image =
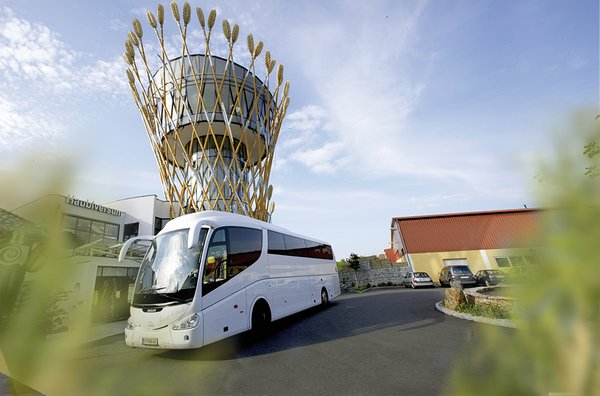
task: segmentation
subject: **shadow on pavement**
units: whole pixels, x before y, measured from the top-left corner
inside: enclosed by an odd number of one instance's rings
[[[272,323],[268,334],[258,337],[251,332],[246,332],[194,350],[173,350],[156,353],[156,357],[173,360],[196,361],[230,360],[273,353],[299,347],[331,341],[392,327],[398,327],[398,331],[409,331],[431,326],[441,322],[451,321],[452,319],[436,311],[434,305],[442,298],[438,290],[406,291],[399,289],[380,289],[357,295],[345,295],[332,302],[327,308],[315,307]]]

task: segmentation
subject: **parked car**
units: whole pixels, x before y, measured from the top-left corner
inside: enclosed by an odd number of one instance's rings
[[[439,275],[439,281],[441,286],[449,286],[451,281],[455,281],[459,282],[464,286],[476,286],[476,281],[471,271],[467,265],[455,265],[453,266],[448,266],[443,268]]]
[[[489,269],[485,270],[481,270],[476,273],[474,277],[475,277],[477,285],[484,286],[489,286],[496,285],[505,281],[505,273],[499,270]]]
[[[429,275],[425,272],[408,272],[404,277],[402,282],[405,287],[411,287],[413,288],[418,287],[434,287],[433,281]]]

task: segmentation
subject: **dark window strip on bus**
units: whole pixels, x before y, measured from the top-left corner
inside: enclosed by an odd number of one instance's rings
[[[268,231],[268,253],[273,254],[300,257],[331,260],[333,257],[332,249],[330,245],[315,242],[273,231]]]

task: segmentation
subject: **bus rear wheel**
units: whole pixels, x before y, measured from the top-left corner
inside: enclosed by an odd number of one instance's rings
[[[321,305],[322,307],[326,307],[329,303],[329,297],[326,288],[322,288],[321,293]]]
[[[266,334],[268,329],[271,322],[271,313],[268,305],[263,299],[255,304],[252,315],[252,332],[256,335],[260,336]]]

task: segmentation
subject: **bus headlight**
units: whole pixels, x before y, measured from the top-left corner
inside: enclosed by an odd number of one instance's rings
[[[129,330],[133,330],[137,325],[132,319],[130,316],[127,321],[126,329]]]
[[[199,319],[200,319],[199,315],[196,313],[191,316],[187,318],[180,322],[174,324],[172,327],[173,330],[181,330],[192,329],[196,327],[199,323]]]

